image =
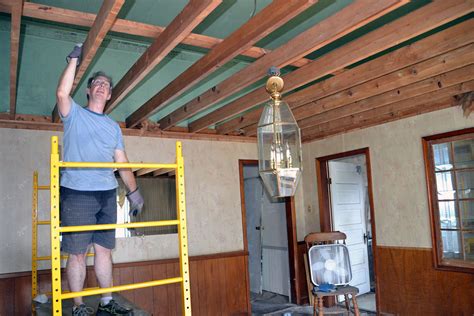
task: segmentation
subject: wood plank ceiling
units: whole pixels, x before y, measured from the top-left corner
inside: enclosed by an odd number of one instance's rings
[[[314,5],[318,0],[274,0],[225,38],[221,39],[191,32],[222,4],[222,0],[190,0],[168,26],[164,27],[117,18],[126,0],[104,0],[97,15],[18,0],[0,0],[0,11],[11,15],[10,56],[1,56],[2,60],[9,57],[10,99],[8,112],[0,113],[0,127],[61,130],[55,106],[51,116],[40,116],[17,112],[18,75],[22,22],[27,18],[89,29],[83,48],[84,54],[74,82],[74,92],[96,58],[96,54],[109,31],[154,39],[151,44],[114,87],[113,96],[106,106],[106,114],[114,111],[129,93],[147,80],[149,74],[180,44],[208,49],[207,53],[160,90],[151,92],[152,97],[142,104],[138,104],[122,124],[126,135],[254,141],[262,105],[268,98],[263,86],[220,106],[215,106],[263,79],[270,66],[292,68],[283,75],[285,82],[284,98],[290,105],[302,131],[303,142],[305,142],[457,105],[467,118],[473,110],[474,70],[474,22],[473,18],[474,0],[435,0],[368,32],[331,50],[317,58],[311,57],[314,52],[328,47],[344,37],[358,32],[370,23],[395,12],[407,4],[408,0],[357,0],[271,51],[254,45]],[[230,61],[240,55],[254,59],[250,64],[188,102],[164,115],[157,122],[149,119]],[[145,173],[161,174],[163,170],[144,170]],[[187,127],[178,127],[189,120]]]

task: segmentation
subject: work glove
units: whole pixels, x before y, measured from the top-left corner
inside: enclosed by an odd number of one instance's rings
[[[138,186],[135,190],[126,194],[128,200],[130,204],[130,208],[129,215],[131,216],[135,216],[139,215],[142,211],[144,203],[144,200],[138,188]]]
[[[67,63],[69,63],[72,58],[77,58],[77,65],[78,67],[81,61],[82,51],[82,43],[77,43],[74,47],[74,48],[69,54],[66,58]]]

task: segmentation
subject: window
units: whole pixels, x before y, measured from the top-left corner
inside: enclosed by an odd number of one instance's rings
[[[434,254],[436,268],[449,270],[474,271],[474,127],[464,130],[426,137],[423,140],[431,216]]]
[[[125,186],[120,178],[118,178],[119,186],[117,193],[117,223],[139,222],[171,220],[176,220],[177,216],[176,209],[176,192],[175,177],[174,176],[161,176],[157,177],[149,176],[144,176],[136,177],[137,182],[145,202],[143,212],[135,217],[129,217],[129,203],[125,196],[126,190]],[[161,226],[138,228],[128,229],[122,228],[116,229],[116,237],[123,237],[153,235],[172,234],[177,234],[177,228],[175,224],[172,226]]]

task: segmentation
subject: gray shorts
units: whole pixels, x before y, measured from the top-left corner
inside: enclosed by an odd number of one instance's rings
[[[60,187],[60,214],[61,226],[74,226],[104,224],[115,224],[117,221],[117,210],[116,191],[115,189],[104,191],[80,191],[71,189],[64,187]],[[65,233],[62,236],[61,250],[70,254],[79,254],[86,253],[89,245],[94,243],[112,250],[115,246],[115,229],[111,230],[105,230]]]

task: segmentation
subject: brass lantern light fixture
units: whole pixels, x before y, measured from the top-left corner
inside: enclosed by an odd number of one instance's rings
[[[257,130],[259,165],[259,173],[267,190],[272,197],[286,197],[294,195],[301,175],[302,169],[301,141],[300,130],[288,104],[281,99],[281,91],[283,90],[284,82],[280,75],[279,69],[275,67],[271,67],[269,71],[270,78],[266,82],[266,90],[270,95],[271,99],[265,106],[259,121]]]

